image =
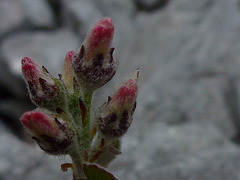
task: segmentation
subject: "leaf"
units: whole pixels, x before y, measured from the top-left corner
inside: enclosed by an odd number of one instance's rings
[[[85,164],[87,163],[83,164],[83,168],[85,175],[86,176],[88,180],[119,180],[116,177],[105,169],[95,164]]]

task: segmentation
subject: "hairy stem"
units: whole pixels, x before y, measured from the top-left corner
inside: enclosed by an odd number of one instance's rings
[[[71,158],[72,158],[73,166],[73,180],[84,180],[86,179],[84,174],[83,169],[82,162],[81,153],[80,153],[76,151],[72,151],[70,154]]]
[[[89,132],[90,130],[90,125],[91,105],[93,92],[91,91],[86,91],[88,92],[84,92],[83,99],[84,102],[86,107],[86,116],[83,121],[82,127],[82,131],[80,139],[84,139],[84,144],[82,144],[82,147],[86,149],[88,152],[90,147],[91,141]]]

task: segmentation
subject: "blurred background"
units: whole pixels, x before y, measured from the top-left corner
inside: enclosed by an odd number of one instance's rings
[[[25,56],[29,56],[41,63],[55,76],[61,72],[65,54],[69,51],[78,49],[86,34],[99,19],[108,16],[112,17],[115,25],[115,32],[113,44],[115,48],[114,56],[118,63],[118,70],[116,75],[107,86],[100,89],[95,98],[96,108],[103,103],[111,92],[115,85],[131,74],[136,68],[140,68],[141,74],[139,84],[139,91],[138,104],[134,117],[134,122],[123,140],[122,154],[110,165],[109,169],[121,180],[144,180],[148,179],[161,180],[240,180],[240,48],[240,0],[235,0],[33,0],[0,0],[0,180],[51,180],[55,179],[62,180],[71,179],[71,172],[63,173],[60,169],[60,163],[71,161],[66,157],[57,158],[44,154],[29,138],[19,122],[20,117],[24,112],[36,108],[30,101],[21,74],[20,60]]]

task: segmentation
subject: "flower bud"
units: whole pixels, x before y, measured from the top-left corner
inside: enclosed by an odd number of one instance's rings
[[[67,123],[62,120],[58,116],[57,114],[51,114],[50,113],[46,111],[44,113],[37,109],[37,110],[24,113],[21,118],[21,121],[23,125],[33,137],[34,140],[36,140],[41,149],[50,154],[66,154],[70,149],[72,142],[73,132],[68,128]],[[50,114],[50,115],[49,116],[46,114]]]
[[[63,98],[60,96],[63,96],[63,93],[61,93],[61,85],[60,81],[57,80],[52,77],[45,68],[46,67],[42,66],[28,57],[24,57],[22,60],[22,70],[24,78],[25,81],[28,86],[29,91],[32,102],[38,106],[46,108],[50,110],[54,110],[55,112],[56,106],[56,105],[61,106],[59,107],[63,106]]]
[[[135,77],[130,78],[127,82],[121,86],[109,101],[103,111],[100,115],[99,120],[99,129],[102,134],[108,137],[119,137],[126,133],[126,132],[131,124],[132,120],[132,116],[136,107],[137,89],[137,85],[138,71],[135,73]]]
[[[63,77],[62,75],[63,81],[68,90],[72,91],[74,90],[75,78],[74,73],[72,67],[72,60],[74,56],[75,51],[69,51],[66,55],[64,63],[63,72]]]
[[[104,18],[97,23],[92,29],[90,33],[87,36],[84,42],[79,51],[75,54],[73,62],[73,68],[78,81],[82,87],[88,90],[94,90],[102,86],[110,80],[111,80],[114,75],[116,71],[116,63],[113,59],[112,55],[114,50],[111,46],[113,37],[114,27],[111,18]]]

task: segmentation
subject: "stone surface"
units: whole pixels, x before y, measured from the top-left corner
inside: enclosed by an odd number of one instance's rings
[[[36,27],[47,28],[51,28],[55,25],[54,18],[54,12],[52,12],[50,7],[46,0],[37,0],[33,1],[29,0],[18,0],[22,3],[23,11],[25,12],[26,20],[25,20],[33,26]]]
[[[22,29],[33,28],[52,28],[54,25],[53,13],[51,12],[50,8],[46,2],[47,1],[41,0],[32,1],[30,0],[1,0],[0,3],[0,36],[1,37],[2,35],[14,32],[19,31]]]
[[[15,76],[10,73],[19,74],[19,64],[22,56],[31,56],[46,66],[49,71],[55,75],[60,72],[65,54],[68,50],[76,50],[79,46],[84,35],[100,17],[112,16],[115,26],[115,32],[113,44],[115,48],[114,56],[118,63],[118,70],[116,76],[107,86],[100,89],[95,96],[96,109],[107,97],[112,91],[113,86],[127,76],[139,66],[140,74],[138,104],[132,125],[123,140],[122,154],[108,167],[121,179],[141,180],[150,179],[163,180],[167,179],[174,180],[182,179],[187,180],[240,179],[239,167],[240,153],[239,143],[240,139],[240,99],[240,48],[239,36],[240,24],[240,9],[238,0],[169,0],[163,5],[148,9],[153,5],[162,0],[131,0],[114,1],[102,0],[79,1],[75,0],[63,0],[61,10],[63,26],[54,31],[30,31],[13,34],[0,42],[1,59],[10,66],[11,70],[5,73],[7,77],[0,79],[0,87],[6,87],[7,91],[20,97],[22,90],[12,89],[12,84],[5,80],[9,76],[9,80],[14,82]],[[47,156],[43,158],[35,146],[25,145],[8,132],[4,135],[0,137],[0,153],[7,151],[2,145],[6,143],[6,148],[12,148],[11,144],[18,144],[22,149],[11,152],[11,156],[5,158],[14,159],[25,147],[30,151],[29,156],[37,159],[36,164],[23,160],[27,167],[33,166],[31,173],[22,175],[23,179],[33,179],[46,170],[45,174],[49,174],[49,169],[53,171],[47,178],[52,179],[63,176],[58,169],[54,169],[55,163],[51,164]],[[13,179],[25,169],[18,169],[17,162],[4,159],[0,169],[1,174],[9,173]],[[10,99],[5,100],[5,106],[0,106],[6,112],[17,107],[20,100],[12,94]],[[144,7],[139,8],[139,1]],[[40,171],[36,167],[39,162]],[[10,8],[16,8],[13,4]],[[4,6],[0,4],[0,9]]]
[[[34,32],[28,32],[18,33],[4,40],[0,48],[2,59],[3,60],[9,63],[11,71],[16,74],[21,75],[21,59],[26,56],[30,57],[37,61],[48,69],[49,72],[55,76],[57,76],[57,74],[62,72],[62,68],[65,56],[68,51],[77,49],[80,43],[78,38],[67,29],[63,29],[56,31],[44,32],[40,31]]]
[[[133,0],[133,1],[135,4],[139,12],[140,11],[152,12],[154,11],[165,7],[168,3],[169,2],[171,1],[169,0]]]
[[[20,136],[18,137],[23,137],[23,129],[19,121],[19,117],[21,116],[24,111],[27,111],[34,108],[27,95],[27,93],[25,85],[21,77],[18,76],[11,73],[9,67],[7,63],[3,61],[0,61],[0,70],[1,74],[0,79],[0,116],[6,125],[11,126],[11,128],[16,135]]]
[[[204,177],[204,179],[210,179],[218,173],[217,178],[222,176],[223,180],[227,175],[230,179],[234,179],[240,175],[238,171],[233,172],[231,163],[238,164],[240,152],[238,147],[234,144],[230,142],[212,125],[205,125],[198,123],[186,123],[186,122],[177,126],[173,125],[170,126],[163,123],[155,123],[144,128],[151,129],[151,131],[143,130],[138,138],[132,138],[128,135],[124,140],[126,143],[123,149],[123,154],[112,164],[111,168],[118,176],[123,178],[125,176],[132,177],[129,179],[165,179],[169,177],[171,179],[176,179],[180,178],[184,179],[200,179]],[[217,167],[220,168],[224,168],[224,171],[219,171],[213,168]],[[209,171],[205,171],[210,167],[212,167]],[[224,158],[219,160],[222,155]],[[127,166],[129,168],[123,168]]]
[[[1,11],[0,20],[0,35],[1,35],[9,31],[14,29],[19,26],[24,22],[24,13],[21,6],[21,3],[17,2],[19,1],[12,0],[6,1],[8,0],[2,1],[0,1],[0,13]]]
[[[21,141],[11,134],[8,129],[6,129],[0,121],[0,145],[1,143],[0,150],[0,179],[9,180],[15,179],[24,180],[30,180],[34,179],[36,180],[40,180],[44,179],[49,180],[55,179],[57,177],[61,180],[71,179],[70,173],[66,173],[60,172],[60,166],[63,161],[58,160],[45,154],[39,150],[39,148],[34,145],[29,144]]]
[[[93,0],[80,0],[82,1],[74,0],[64,0],[63,3],[63,16],[64,22],[66,26],[70,26],[77,34],[84,38],[89,29],[103,16],[101,12],[97,7]]]

